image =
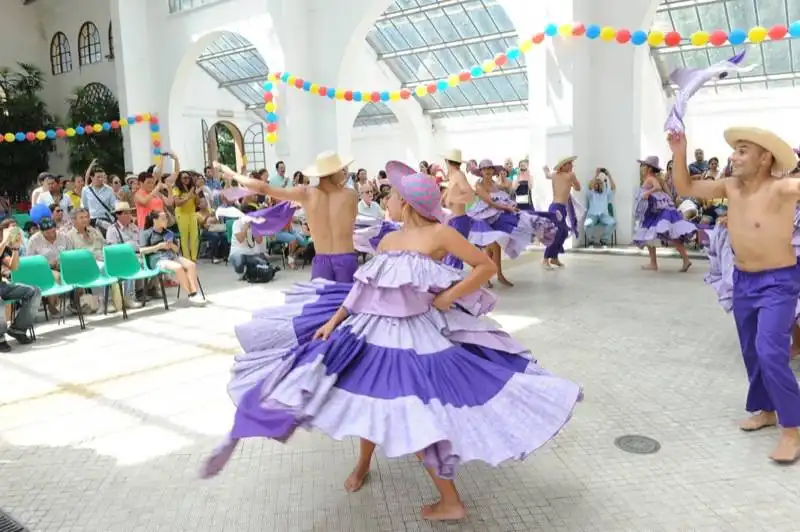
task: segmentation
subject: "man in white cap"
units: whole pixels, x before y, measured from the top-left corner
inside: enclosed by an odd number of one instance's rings
[[[262,181],[238,174],[221,164],[215,163],[216,167],[222,170],[226,180],[233,180],[258,193],[283,201],[298,203],[305,212],[316,253],[312,262],[311,279],[320,278],[332,281],[349,283],[353,281],[353,276],[358,267],[358,261],[354,246],[353,234],[357,213],[358,197],[355,190],[341,186],[347,180],[347,168],[354,160],[331,151],[318,154],[315,164],[303,170],[303,175],[320,178],[317,186],[299,186],[288,188],[276,187]]]
[[[442,154],[446,164],[447,178],[447,189],[443,195],[445,207],[451,211],[451,215],[448,220],[448,225],[454,228],[467,239],[471,226],[471,219],[466,213],[467,206],[474,200],[474,192],[461,168],[463,161],[462,151],[458,149],[452,149]],[[463,262],[455,256],[447,255],[443,262],[456,268],[463,269]]]
[[[573,171],[573,164],[577,157],[571,156],[557,162],[552,172],[546,165],[543,169],[546,176],[552,182],[553,200],[548,211],[556,216],[554,220],[558,229],[554,240],[545,250],[542,265],[549,270],[554,266],[563,267],[564,265],[559,259],[559,254],[564,253],[563,245],[569,235],[569,229],[567,223],[568,207],[572,190],[580,192],[581,186]]]
[[[745,408],[753,415],[739,425],[743,431],[754,431],[780,424],[781,434],[778,444],[770,456],[775,462],[787,464],[796,462],[800,456],[800,387],[790,367],[790,343],[800,290],[800,267],[792,242],[797,203],[800,199],[800,179],[782,177],[796,166],[797,159],[790,145],[771,132],[756,128],[736,127],[725,130],[724,137],[734,151],[732,157],[732,177],[716,181],[691,179],[687,166],[687,143],[684,133],[670,133],[668,140],[674,156],[673,179],[679,195],[704,199],[728,198],[728,229],[734,254],[733,293],[733,311],[750,385]]]

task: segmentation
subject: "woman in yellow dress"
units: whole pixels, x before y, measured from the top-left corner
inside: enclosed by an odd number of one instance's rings
[[[197,193],[192,174],[186,171],[181,171],[176,180],[173,195],[175,199],[175,212],[180,238],[181,251],[183,256],[193,261],[198,259],[200,236],[198,222],[195,214],[197,209]]]

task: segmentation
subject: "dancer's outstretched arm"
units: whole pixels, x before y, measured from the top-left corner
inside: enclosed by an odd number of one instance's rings
[[[213,164],[215,168],[221,170],[223,177],[226,181],[236,181],[241,185],[257,193],[284,201],[292,201],[302,204],[306,198],[306,192],[307,188],[304,186],[299,186],[288,188],[273,187],[263,181],[240,174],[216,161]]]

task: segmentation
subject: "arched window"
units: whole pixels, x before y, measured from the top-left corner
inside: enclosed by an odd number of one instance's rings
[[[86,22],[81,27],[79,34],[79,65],[82,66],[102,62],[102,48],[100,32],[95,24],[91,22]]]
[[[113,61],[114,57],[114,44],[113,23],[109,21],[108,34],[108,40],[109,50],[108,59]]]
[[[51,69],[53,76],[58,75],[72,71],[72,59],[70,46],[67,36],[62,32],[57,32],[52,39],[50,48],[51,58]]]

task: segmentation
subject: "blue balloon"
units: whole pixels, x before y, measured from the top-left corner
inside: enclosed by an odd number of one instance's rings
[[[585,36],[590,39],[595,39],[599,37],[601,32],[601,27],[595,24],[591,24],[586,29]]]
[[[53,130],[48,130],[46,133],[47,138],[50,139],[55,139],[57,136],[56,132]]]
[[[160,124],[156,123],[154,123],[150,125],[151,132],[159,132],[160,130]]]
[[[363,97],[361,92],[359,91],[355,91],[353,94],[353,101],[360,102],[362,101]]]
[[[131,126],[136,124],[136,120],[135,116],[129,116],[127,117],[128,125]]]
[[[102,125],[103,131],[109,131],[111,128],[111,124],[107,122],[102,123]]]
[[[153,151],[153,155],[161,155],[161,153],[162,153],[160,148],[154,148]]]
[[[83,126],[79,126],[75,128],[75,130],[77,135],[81,136],[85,134],[85,130]]]
[[[544,32],[547,36],[553,37],[557,35],[558,31],[558,27],[554,24],[550,23],[550,24],[546,25]]]
[[[266,114],[266,118],[269,123],[274,123],[278,121],[278,118],[276,114],[272,112]]]
[[[510,48],[506,53],[507,58],[510,60],[515,60],[519,58],[521,53],[520,49],[519,48],[513,47],[515,48]]]
[[[19,132],[15,134],[15,137],[16,141],[21,142],[26,140],[26,136],[25,133],[21,132]]]
[[[263,87],[264,91],[269,92],[271,92],[273,89],[273,83],[271,82],[265,82],[263,85]]]
[[[388,91],[384,91],[380,93],[380,100],[384,102],[389,101],[390,99],[390,95]]]
[[[281,81],[285,83],[287,82],[290,75],[288,72],[281,74]]]
[[[334,99],[336,95],[336,89],[331,87],[332,88],[328,88],[326,93],[328,97],[329,98]]]
[[[483,71],[481,67],[479,66],[474,66],[470,71],[471,76],[474,78],[479,77],[483,75]]]
[[[738,29],[734,29],[729,33],[728,40],[732,45],[739,45],[745,42],[747,38],[747,32],[741,29],[736,28]]]
[[[49,218],[53,216],[50,210],[49,206],[43,203],[40,203],[33,206],[30,211],[29,216],[31,217],[32,221],[38,224],[41,220],[41,219],[46,217]]]
[[[448,88],[448,84],[447,80],[439,80],[436,85],[437,89],[437,90],[442,91],[446,90]]]
[[[632,33],[631,42],[635,45],[641,45],[647,42],[648,34],[642,30],[638,30]]]
[[[311,86],[311,82],[309,81],[304,81],[302,88],[305,91],[310,91]]]
[[[800,38],[800,21],[795,21],[790,24],[788,28],[788,34],[793,38]]]

